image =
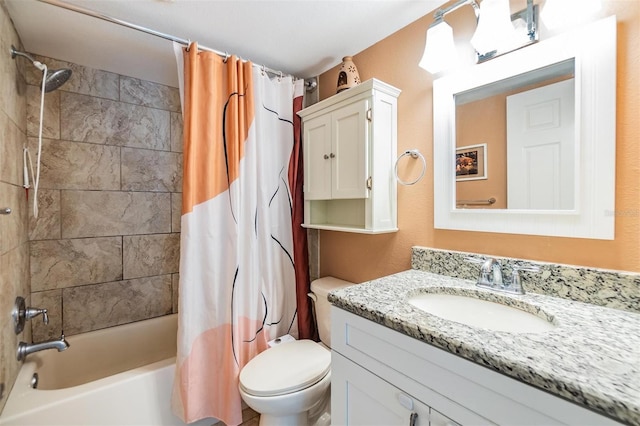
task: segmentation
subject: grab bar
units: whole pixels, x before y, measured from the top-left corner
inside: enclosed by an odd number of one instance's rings
[[[456,201],[456,205],[491,205],[495,203],[496,202],[496,198],[492,197],[488,199],[470,200],[458,200]]]

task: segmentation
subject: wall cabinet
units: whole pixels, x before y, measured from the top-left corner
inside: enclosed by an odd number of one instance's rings
[[[412,419],[416,425],[449,426],[473,424],[584,425],[621,425],[615,421],[587,409],[440,349],[333,306],[331,312],[332,338],[332,377],[331,400],[333,425],[409,425]]]
[[[397,211],[396,186],[393,168],[397,152],[397,99],[399,90],[380,81],[371,79],[298,112],[303,122],[304,182],[305,216],[303,226],[310,228],[366,233],[397,232]]]

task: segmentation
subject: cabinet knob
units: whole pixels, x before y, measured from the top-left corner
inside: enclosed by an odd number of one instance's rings
[[[330,158],[335,158],[336,157],[334,153],[330,153]]]
[[[325,155],[323,156],[325,160],[328,159],[329,159],[329,156],[327,154],[323,154]]]

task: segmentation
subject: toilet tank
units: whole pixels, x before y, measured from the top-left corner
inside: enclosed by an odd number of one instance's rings
[[[330,308],[331,304],[327,299],[328,293],[334,290],[353,285],[354,283],[346,281],[333,277],[328,276],[314,280],[311,284],[311,290],[314,296],[311,296],[314,303],[316,318],[320,340],[328,347],[331,348],[330,334],[331,330],[330,317]]]

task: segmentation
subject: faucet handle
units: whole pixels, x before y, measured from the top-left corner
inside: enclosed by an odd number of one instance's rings
[[[48,313],[47,309],[44,309],[28,307],[25,311],[25,319],[29,320],[33,318],[38,315],[42,314],[43,318],[43,323],[48,325],[49,321]]]
[[[484,264],[486,260],[487,259],[476,257],[470,256],[466,256],[468,257],[465,257],[465,260],[471,263],[480,264]]]
[[[536,272],[540,272],[540,268],[538,266],[532,265],[527,266],[519,265],[514,265],[513,268],[514,271],[521,271]]]
[[[512,277],[511,281],[510,286],[514,291],[520,294],[524,294],[525,292],[521,280],[520,271],[539,272],[540,268],[534,265],[526,266],[518,265],[514,265],[512,269]]]

